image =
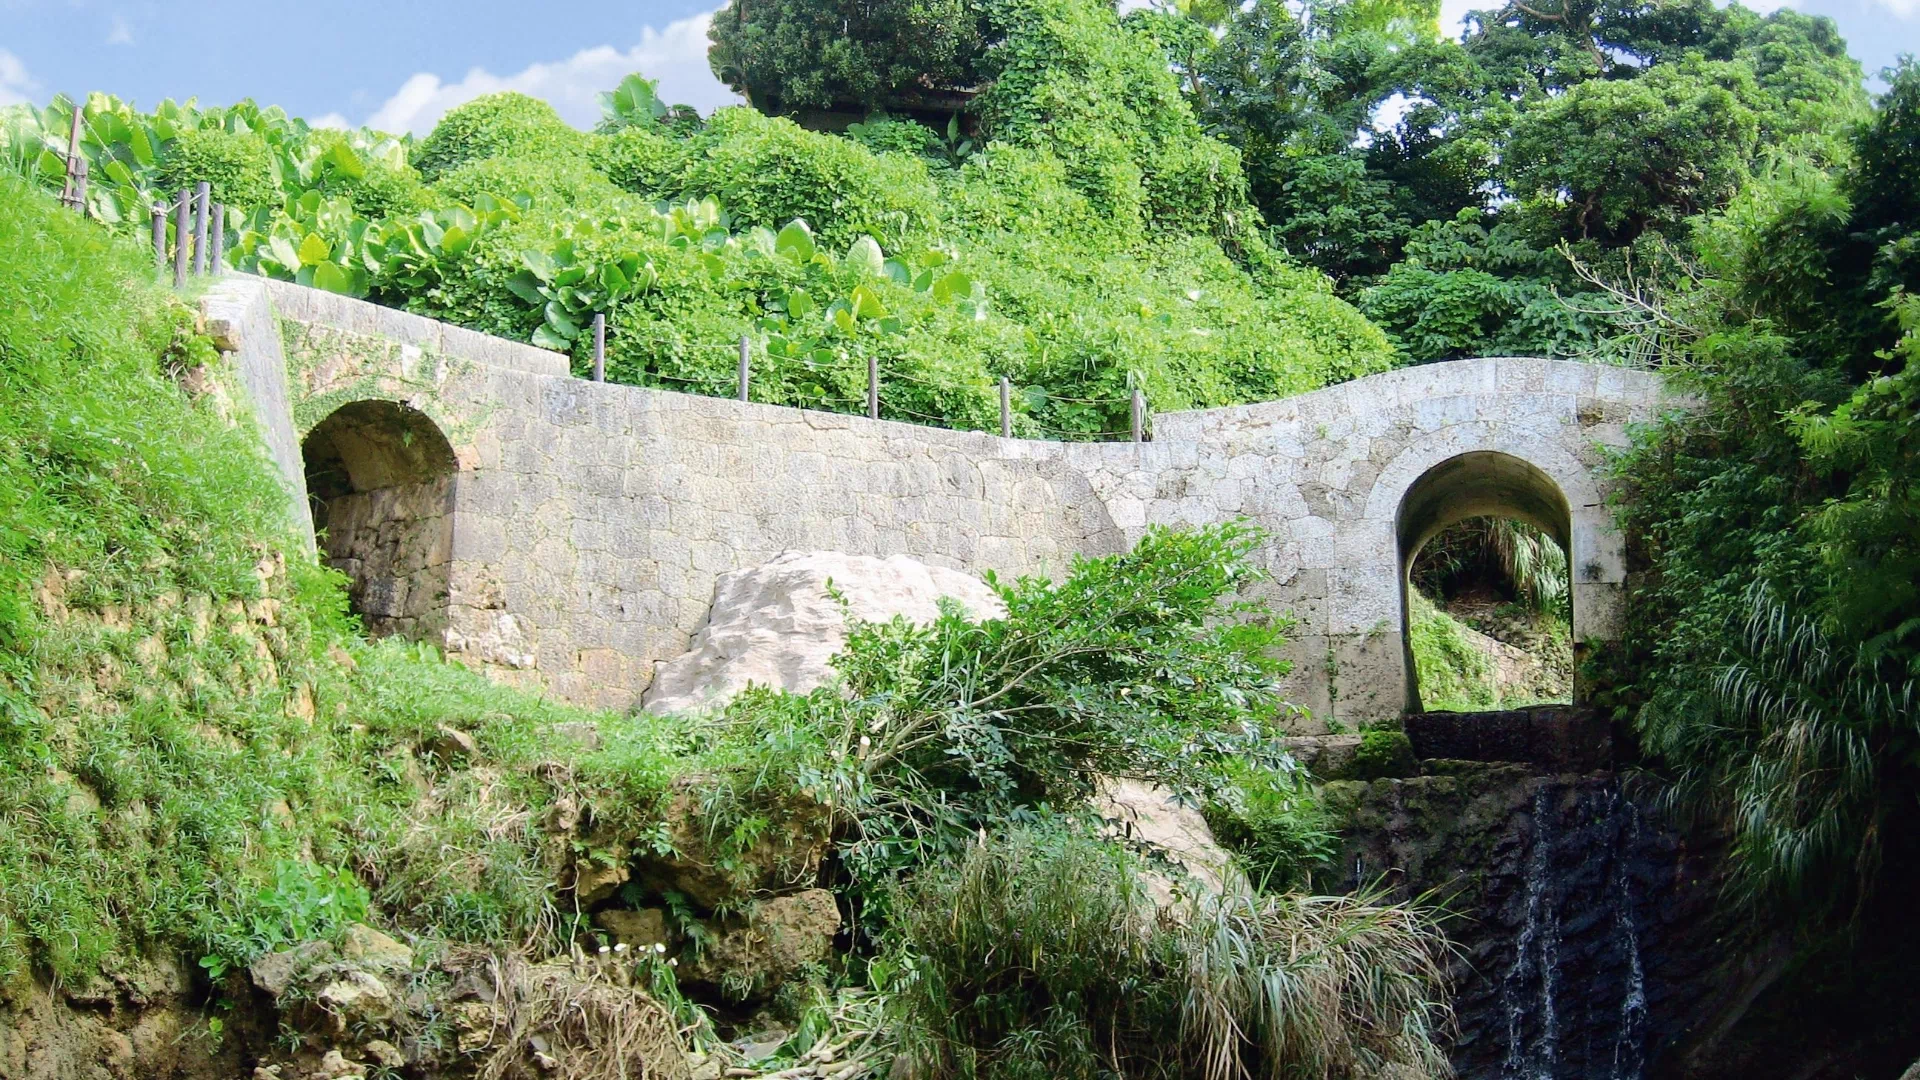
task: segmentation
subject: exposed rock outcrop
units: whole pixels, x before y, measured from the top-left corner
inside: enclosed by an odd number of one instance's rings
[[[761,565],[720,575],[707,624],[695,635],[688,653],[661,666],[643,701],[649,711],[665,713],[715,709],[752,683],[802,693],[821,686],[831,674],[830,658],[846,643],[849,616],[878,623],[900,615],[920,624],[937,618],[941,598],[951,598],[976,618],[998,617],[1005,610],[997,594],[976,577],[898,555],[883,559],[830,552],[788,551]]]

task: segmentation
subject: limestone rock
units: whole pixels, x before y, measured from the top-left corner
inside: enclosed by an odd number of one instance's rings
[[[899,615],[921,624],[937,618],[939,598],[951,597],[976,618],[997,618],[1005,612],[998,595],[974,576],[897,555],[884,559],[831,552],[788,551],[761,565],[720,575],[708,620],[684,655],[661,666],[643,701],[648,711],[667,713],[716,709],[751,683],[804,693],[823,684],[832,672],[828,661],[845,643],[847,632],[846,612],[868,621],[885,621]],[[829,593],[829,587],[845,597],[847,612]]]
[[[348,1030],[360,1024],[384,1020],[391,1014],[393,1003],[392,992],[382,980],[364,971],[348,970],[328,982],[315,994],[315,1000],[332,1015],[342,1030]]]
[[[669,939],[665,911],[657,908],[634,910],[607,910],[596,913],[593,918],[594,923],[609,934],[615,944],[624,944],[637,949],[649,949],[658,944],[666,944]]]
[[[730,918],[718,921],[710,927],[710,937],[698,956],[682,962],[680,970],[686,981],[732,987],[751,986],[750,993],[762,991],[809,965],[825,961],[832,953],[833,940],[840,927],[839,910],[832,894],[824,889],[813,889],[755,904],[747,919]]]
[[[442,724],[437,730],[436,736],[429,749],[444,761],[469,760],[479,756],[479,748],[476,740],[468,733]]]
[[[1135,780],[1103,778],[1098,785],[1093,804],[1095,809],[1123,839],[1155,849],[1185,869],[1195,882],[1209,891],[1219,892],[1236,876],[1231,857],[1216,841],[1199,809],[1178,804],[1169,789]],[[1149,884],[1157,902],[1164,907],[1172,903],[1176,891],[1172,882],[1151,874]]]
[[[274,997],[279,998],[307,971],[334,960],[338,954],[333,945],[324,941],[310,941],[261,956],[248,969],[251,980],[256,987]]]
[[[825,808],[802,800],[759,808],[768,823],[749,849],[729,856],[725,870],[713,849],[708,822],[695,793],[698,778],[681,781],[666,810],[668,840],[675,853],[671,858],[654,860],[644,868],[647,881],[658,888],[680,891],[701,907],[712,909],[734,901],[795,891],[814,884],[830,841],[830,822]]]
[[[400,1069],[408,1063],[404,1053],[391,1043],[384,1040],[376,1039],[366,1042],[364,1049],[377,1065],[387,1069]]]
[[[414,957],[410,948],[381,931],[357,922],[350,926],[343,935],[342,948],[343,955],[358,967],[368,971],[386,973],[402,973],[412,969]]]
[[[1357,733],[1345,733],[1295,737],[1284,740],[1285,748],[1311,776],[1318,780],[1348,779],[1354,762],[1362,742],[1362,736]]]
[[[313,1080],[342,1080],[349,1077],[365,1077],[367,1070],[366,1065],[347,1060],[338,1048],[328,1050],[322,1059],[317,1070],[312,1073]]]
[[[583,905],[596,904],[610,897],[631,877],[631,872],[624,860],[608,867],[586,863],[577,864],[575,870],[574,888],[578,902]]]

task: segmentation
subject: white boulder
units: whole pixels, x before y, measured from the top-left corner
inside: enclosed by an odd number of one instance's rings
[[[844,646],[848,632],[846,614],[879,623],[899,615],[919,624],[935,620],[940,597],[953,597],[972,617],[986,619],[1004,615],[1004,604],[984,582],[964,572],[928,565],[901,554],[883,559],[839,553],[789,551],[764,564],[721,575],[707,624],[695,634],[688,653],[661,665],[642,702],[655,714],[714,710],[752,683],[803,694],[824,684],[833,673],[829,661]],[[829,593],[830,587],[845,597],[846,611]]]

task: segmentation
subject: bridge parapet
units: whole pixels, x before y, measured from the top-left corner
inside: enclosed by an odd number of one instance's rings
[[[1610,637],[1625,563],[1604,505],[1603,448],[1624,443],[1627,425],[1664,407],[1658,379],[1647,373],[1544,360],[1492,358],[1403,369],[1275,402],[1156,416],[1153,442],[1088,444],[1033,441],[571,379],[564,356],[299,286],[229,277],[208,300],[208,317],[233,353],[300,511],[319,488],[315,447],[289,460],[322,422],[363,401],[400,406],[329,426],[329,460],[354,458],[338,440],[383,416],[429,423],[451,450],[444,519],[427,514],[446,537],[371,540],[410,582],[444,581],[443,616],[420,617],[416,583],[407,620],[471,663],[584,703],[622,708],[636,702],[658,663],[677,657],[705,619],[717,575],[797,548],[912,557],[973,572],[1059,573],[1073,556],[1123,550],[1150,524],[1193,525],[1247,517],[1273,534],[1261,558],[1272,575],[1257,596],[1297,618],[1291,693],[1321,721],[1364,722],[1398,715],[1412,697],[1403,642],[1408,493],[1428,492],[1423,527],[1464,509],[1565,513],[1550,525],[1573,549],[1576,641]],[[355,529],[369,536],[364,507],[409,499],[355,499]],[[328,551],[351,574],[379,561]],[[415,436],[396,430],[370,439],[404,447]],[[335,497],[366,494],[334,476]],[[325,531],[326,499],[311,501]]]

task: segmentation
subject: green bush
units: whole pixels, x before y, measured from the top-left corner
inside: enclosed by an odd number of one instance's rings
[[[472,161],[443,172],[432,186],[439,205],[456,204],[473,206],[483,194],[501,201],[530,201],[533,206],[543,208],[591,208],[604,214],[617,212],[620,190],[582,158],[524,158],[505,156]]]
[[[515,92],[503,92],[479,97],[448,112],[419,145],[412,162],[426,180],[433,181],[467,163],[498,157],[545,159],[584,158],[589,152],[594,138],[566,124],[546,102]]]
[[[1323,809],[1308,778],[1297,769],[1254,767],[1235,761],[1225,767],[1225,782],[1205,806],[1204,815],[1217,840],[1235,853],[1249,880],[1263,893],[1310,888],[1312,874],[1332,866],[1338,852],[1338,839],[1331,816]]]
[[[1410,640],[1421,704],[1428,710],[1471,711],[1497,708],[1499,698],[1491,660],[1466,637],[1466,628],[1417,591],[1409,590]]]
[[[626,127],[595,144],[590,156],[594,167],[616,186],[631,192],[654,198],[672,197],[680,191],[679,175],[685,164],[686,148],[683,142],[655,128],[645,127]]]
[[[587,714],[501,688],[416,646],[356,644],[338,576],[296,556],[280,484],[249,425],[232,423],[216,395],[189,395],[175,380],[218,359],[187,307],[151,285],[147,254],[0,174],[0,567],[0,815],[9,823],[0,851],[0,983],[38,975],[76,983],[153,950],[206,957],[209,970],[246,964],[263,948],[340,928],[336,905],[424,935],[485,943],[521,941],[554,948],[558,924],[537,834],[523,825],[500,829],[500,805],[539,809],[557,793],[535,770],[551,758],[554,723],[595,719],[604,749],[576,760],[569,790],[613,821],[649,818],[670,774],[657,722]],[[416,754],[446,723],[471,730],[494,773]],[[442,798],[423,814],[425,784]]]
[[[899,155],[876,155],[851,139],[807,131],[787,119],[764,116],[750,109],[735,107],[717,110],[705,131],[690,140],[681,186],[685,194],[717,197],[737,226],[761,226],[777,229],[795,219],[804,219],[825,242],[839,250],[864,234],[875,236],[886,248],[926,242],[937,228],[941,214],[936,190],[923,161]]]
[[[278,203],[271,152],[263,139],[252,133],[236,134],[217,127],[187,128],[164,147],[155,180],[160,190],[171,194],[205,181],[211,185],[211,200],[243,211]]]
[[[898,923],[890,960],[907,973],[892,1003],[909,1053],[926,1076],[1002,1078],[1279,1078],[1308,1075],[1446,1075],[1437,1036],[1446,1019],[1436,933],[1422,915],[1400,906],[1377,906],[1367,898],[1213,897],[1158,918],[1139,876],[1144,868],[1123,849],[1054,823],[984,835],[954,861],[919,875],[897,901]]]

